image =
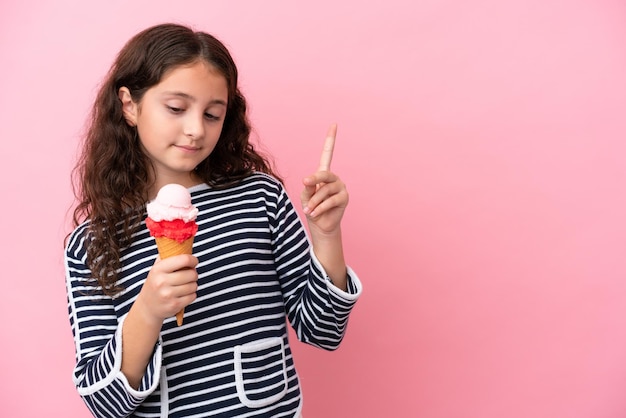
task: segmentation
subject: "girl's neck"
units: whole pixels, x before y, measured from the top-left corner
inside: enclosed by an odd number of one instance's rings
[[[149,192],[149,196],[150,200],[154,199],[161,187],[167,184],[179,184],[187,188],[203,183],[203,180],[194,172],[190,172],[188,176],[182,175],[184,176],[164,176],[162,175],[158,177],[151,188]]]

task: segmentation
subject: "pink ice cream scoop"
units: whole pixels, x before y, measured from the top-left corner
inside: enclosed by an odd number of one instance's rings
[[[152,236],[156,238],[164,237],[176,240],[182,242],[195,235],[197,231],[197,225],[195,221],[199,209],[192,205],[189,191],[183,186],[176,184],[167,184],[160,189],[155,200],[147,204],[147,209],[148,217],[146,221],[147,226]]]

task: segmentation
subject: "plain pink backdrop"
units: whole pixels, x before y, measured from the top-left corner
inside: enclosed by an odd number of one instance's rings
[[[315,169],[328,124],[340,123],[333,168],[348,184],[352,200],[344,222],[347,259],[363,280],[366,289],[353,314],[344,345],[333,354],[297,344],[294,351],[304,387],[305,417],[618,418],[626,416],[626,4],[618,0],[336,1],[320,0],[310,3],[267,1],[51,1],[11,1],[0,4],[0,179],[3,207],[0,219],[3,236],[0,344],[0,417],[85,417],[89,415],[72,386],[73,346],[66,310],[62,254],[72,196],[69,178],[81,130],[99,82],[125,40],[149,25],[166,21],[184,22],[215,34],[229,46],[240,68],[243,90],[249,100],[256,135],[275,158],[296,202],[302,177]]]

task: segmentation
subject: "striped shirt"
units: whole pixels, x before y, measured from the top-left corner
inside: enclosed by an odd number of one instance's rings
[[[270,176],[256,173],[229,189],[215,190],[204,184],[191,187],[192,203],[200,210],[196,221],[199,228],[194,241],[193,254],[199,259],[197,299],[185,308],[184,324],[178,328],[174,317],[165,320],[150,362],[137,390],[132,388],[121,371],[122,323],[140,290],[157,255],[156,243],[144,226],[135,234],[132,245],[122,252],[118,282],[125,290],[114,297],[106,296],[93,280],[86,262],[87,222],[77,227],[68,240],[65,257],[69,318],[75,342],[77,362],[73,376],[77,390],[94,416],[101,417],[293,417],[301,414],[302,398],[288,338],[287,318],[301,341],[328,350],[336,349],[344,336],[350,312],[361,292],[361,284],[354,272],[348,267],[348,291],[344,292],[332,284],[314,255],[302,224],[282,185]]]

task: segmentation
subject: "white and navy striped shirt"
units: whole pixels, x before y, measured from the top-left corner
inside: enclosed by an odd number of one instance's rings
[[[81,225],[71,234],[66,250],[66,274],[70,321],[75,340],[77,362],[73,376],[78,392],[96,417],[295,417],[302,409],[300,388],[290,349],[286,324],[286,316],[301,341],[329,350],[337,349],[344,335],[349,314],[361,291],[361,284],[352,270],[348,268],[348,291],[344,292],[333,285],[314,256],[301,222],[281,184],[265,174],[253,174],[236,186],[223,190],[215,190],[206,185],[191,187],[192,202],[199,210],[197,221],[199,227],[192,252],[199,259],[197,300],[185,308],[184,324],[178,328],[174,317],[165,320],[151,360],[138,390],[131,388],[121,370],[122,322],[139,292],[157,255],[156,243],[145,227],[135,234],[132,245],[122,252],[122,266],[118,283],[126,290],[113,297],[105,296],[92,279],[86,263],[87,223]]]

